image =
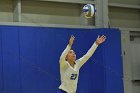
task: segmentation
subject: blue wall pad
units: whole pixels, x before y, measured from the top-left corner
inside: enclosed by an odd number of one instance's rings
[[[107,36],[107,40],[103,44],[99,46],[94,54],[82,68],[81,67],[78,85],[77,93],[123,93],[123,79],[122,81],[123,75],[122,67],[121,48],[121,32],[117,29],[107,29],[103,28],[97,29],[88,29],[66,28],[60,28],[38,27],[12,26],[0,26],[0,93],[56,93],[60,84],[59,65],[59,58],[61,54],[65,48],[68,43],[70,36],[73,35],[75,36],[75,40],[74,44],[72,48],[74,49],[76,53],[78,58],[82,57],[88,50],[94,42],[98,36],[103,34]]]
[[[3,89],[3,65],[2,52],[2,31],[0,29],[0,91],[4,90]]]

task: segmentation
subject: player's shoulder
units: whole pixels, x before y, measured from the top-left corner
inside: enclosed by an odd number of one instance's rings
[[[75,62],[75,65],[77,65],[80,61],[78,58]]]

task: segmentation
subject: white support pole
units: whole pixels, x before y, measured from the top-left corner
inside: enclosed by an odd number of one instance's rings
[[[110,27],[109,26],[109,11],[108,4],[108,0],[103,0],[103,26],[106,28]]]
[[[16,22],[21,22],[21,0],[13,0],[13,21]]]
[[[97,10],[95,18],[95,23],[96,27],[108,27],[109,18],[108,17],[108,0],[95,0],[95,5]]]

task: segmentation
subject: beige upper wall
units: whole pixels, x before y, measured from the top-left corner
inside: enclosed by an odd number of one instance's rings
[[[88,19],[88,20],[81,14],[83,5],[79,4],[62,3],[52,2],[42,2],[31,0],[22,0],[21,5],[21,22],[34,23],[54,24],[61,24],[80,25],[84,25],[88,24],[91,25],[95,24],[95,19]],[[129,27],[140,28],[140,10],[138,9],[134,9],[113,7],[109,7],[109,20],[111,27]],[[13,22],[13,0],[0,0],[0,22]],[[139,4],[140,2],[140,0],[109,0],[109,2],[120,3],[135,4]],[[82,1],[84,0],[80,0],[78,1]],[[97,11],[98,13],[98,10]]]
[[[0,0],[0,22],[6,22],[4,21],[8,22],[12,22],[13,20],[13,9],[12,0]]]
[[[33,22],[31,21],[42,23],[59,24],[59,23],[62,24],[80,24],[80,17],[81,11],[79,10],[81,10],[79,5],[73,4],[68,4],[58,3],[44,2],[46,3],[42,2],[35,2],[27,1],[23,1],[22,4],[22,22]]]
[[[118,3],[129,4],[140,5],[140,0],[109,0],[109,2],[114,3]]]
[[[140,15],[139,10],[135,9],[131,9],[121,8],[115,8],[111,7],[113,8],[109,8],[109,15],[111,26],[124,27],[131,27],[136,28],[140,27]]]
[[[111,27],[121,27],[136,28],[140,28],[140,9],[123,8],[120,7],[109,7],[109,20]],[[140,5],[140,0],[109,0],[109,3],[114,3],[123,4],[136,5]]]

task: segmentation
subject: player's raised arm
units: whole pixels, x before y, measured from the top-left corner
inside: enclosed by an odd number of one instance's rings
[[[106,36],[102,35],[101,38],[99,35],[96,40],[92,46],[84,56],[79,59],[78,58],[79,62],[77,63],[79,68],[86,62],[87,62],[87,61],[93,54],[98,46],[99,45],[103,43],[106,39]]]
[[[66,62],[64,61],[66,61],[66,57],[72,46],[75,38],[72,34],[69,41],[69,43],[66,48],[63,52],[60,57],[60,67],[62,67],[66,66]]]

